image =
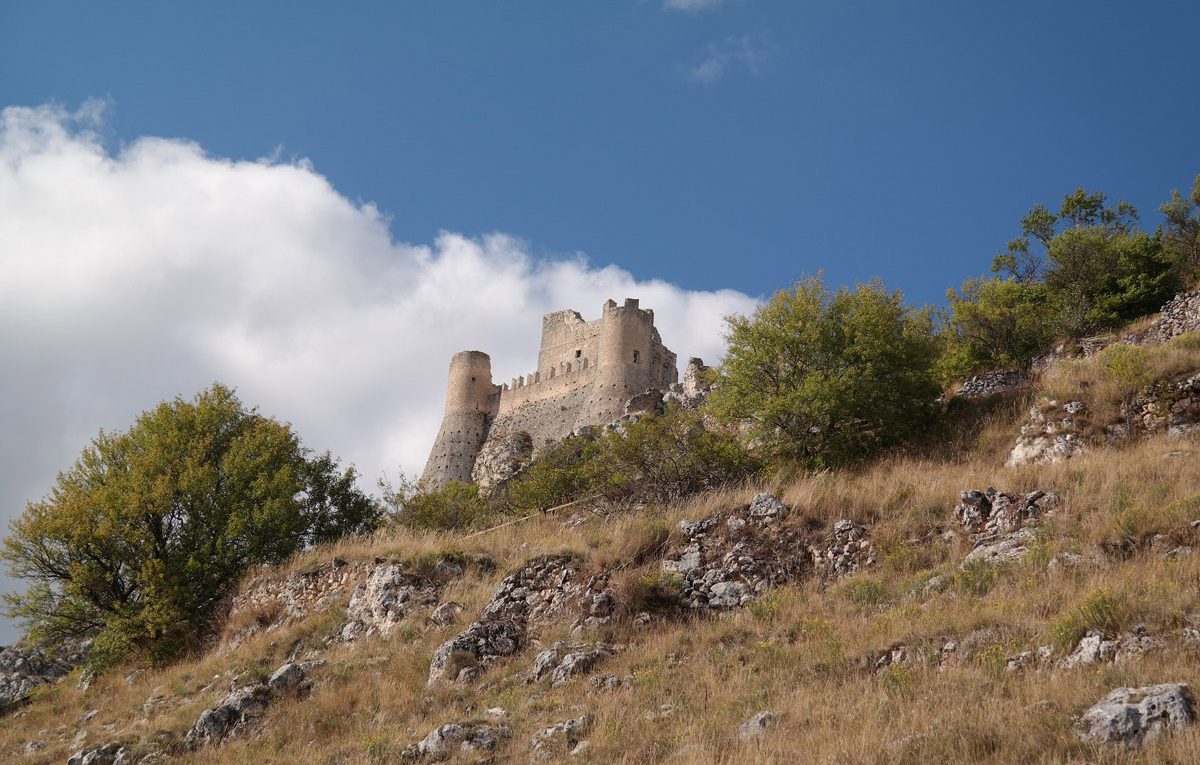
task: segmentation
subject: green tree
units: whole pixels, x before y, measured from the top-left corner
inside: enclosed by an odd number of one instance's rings
[[[380,480],[383,502],[388,509],[391,522],[410,529],[422,531],[460,531],[485,525],[495,514],[488,501],[474,484],[453,481],[438,489],[432,490],[426,488],[418,482],[407,478],[401,473],[398,484],[394,485],[385,480]]]
[[[757,441],[774,460],[796,460],[806,467],[820,468],[861,458],[913,435],[931,419],[940,390],[934,367],[939,345],[929,312],[906,308],[899,292],[888,291],[878,282],[830,291],[818,276],[801,281],[793,290],[780,291],[750,316],[728,317],[728,350],[708,405],[713,413],[725,421],[746,423]]]
[[[947,347],[940,363],[943,380],[961,379],[982,370],[1027,367],[1032,358],[1055,338],[1057,310],[1045,286],[1035,282],[1022,282],[1014,278],[968,278],[959,291],[951,290],[947,293],[949,308],[949,320],[946,335]]]
[[[1194,281],[1200,269],[1200,175],[1197,175],[1189,194],[1185,199],[1178,190],[1172,190],[1170,200],[1159,208],[1164,217],[1162,231],[1165,249],[1183,268],[1188,279]]]
[[[217,383],[190,401],[178,398],[143,413],[126,433],[100,433],[56,482],[46,499],[31,503],[13,522],[0,554],[14,576],[31,581],[26,593],[7,596],[10,615],[26,622],[34,639],[49,641],[94,634],[93,664],[102,665],[142,649],[152,661],[168,660],[201,636],[218,602],[251,564],[280,562],[301,548],[372,528],[380,513],[376,503],[356,488],[353,468],[343,470],[329,454],[312,455],[288,426],[244,406],[232,390]]]

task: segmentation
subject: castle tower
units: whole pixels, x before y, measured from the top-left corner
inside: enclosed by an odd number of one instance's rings
[[[428,489],[438,489],[453,481],[470,482],[475,459],[486,438],[496,390],[491,378],[490,356],[480,351],[464,351],[453,355],[450,364],[445,407],[442,425],[423,472],[421,481]]]
[[[656,359],[652,359],[652,340],[655,334],[652,311],[640,309],[638,299],[626,298],[622,307],[610,299],[604,304],[600,321],[597,354],[597,374],[589,397],[578,417],[577,426],[615,421],[623,415],[625,403],[633,396],[657,385],[657,376],[652,368]]]

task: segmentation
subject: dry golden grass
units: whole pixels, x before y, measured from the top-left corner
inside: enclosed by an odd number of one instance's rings
[[[598,670],[633,680],[614,691],[592,691],[584,679],[557,688],[524,682],[536,649],[492,667],[477,686],[425,688],[430,654],[463,626],[429,627],[416,618],[389,637],[328,648],[311,697],[275,703],[260,734],[176,758],[180,763],[315,763],[345,765],[397,762],[401,750],[441,723],[482,717],[485,708],[507,708],[514,737],[499,751],[500,762],[527,762],[531,735],[545,726],[591,711],[597,720],[584,761],[602,763],[1182,763],[1200,760],[1200,725],[1134,752],[1077,743],[1071,719],[1116,686],[1183,681],[1200,688],[1198,656],[1180,641],[1180,627],[1200,619],[1200,554],[1166,558],[1146,543],[1155,534],[1187,534],[1188,522],[1200,516],[1200,480],[1196,444],[1151,439],[1122,450],[1096,450],[1059,465],[1003,468],[1003,454],[1014,435],[1020,402],[975,429],[975,448],[963,457],[898,456],[857,471],[829,472],[772,486],[795,511],[787,523],[804,524],[850,518],[869,525],[880,555],[875,568],[827,587],[814,580],[775,590],[747,608],[716,617],[660,622],[639,629],[626,619],[591,637],[613,640],[622,650]],[[0,722],[0,762],[63,762],[73,749],[70,741],[81,728],[90,744],[117,739],[151,749],[157,741],[178,741],[202,710],[219,700],[239,672],[268,672],[292,654],[318,648],[339,623],[338,608],[239,645],[124,681],[121,671],[98,680],[84,693],[72,681],[41,691],[31,705]],[[684,518],[697,518],[749,500],[760,487],[750,486],[674,506],[612,516],[541,517],[468,540],[398,531],[305,553],[285,569],[300,570],[338,555],[352,561],[382,555],[411,560],[447,551],[487,554],[498,563],[494,573],[469,572],[444,592],[477,615],[502,577],[534,554],[569,551],[627,578],[654,574],[664,541]],[[1017,565],[959,567],[968,543],[945,537],[960,490],[990,486],[1009,491],[1053,490],[1062,498],[1031,553]],[[1045,644],[1065,646],[1087,626],[1123,629],[1140,623],[1169,642],[1168,649],[1120,664],[1073,670],[1004,671],[1004,657]],[[948,640],[960,641],[959,658],[941,668],[918,660],[875,674],[862,665],[866,653],[903,641],[916,653],[934,654]],[[736,726],[763,708],[774,710],[780,720],[759,742],[738,744]],[[1081,553],[1096,562],[1079,570],[1051,573],[1046,563],[1062,550]],[[567,637],[566,623],[541,627],[536,637],[544,643]],[[49,740],[50,747],[23,759],[26,741]],[[90,708],[101,712],[88,723],[76,722]],[[942,587],[924,587],[936,575]]]

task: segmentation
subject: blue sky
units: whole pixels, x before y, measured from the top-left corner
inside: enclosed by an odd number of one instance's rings
[[[617,263],[640,278],[659,277],[696,289],[733,288],[759,296],[821,268],[838,283],[880,276],[918,302],[939,301],[946,288],[985,268],[1029,206],[1085,184],[1128,199],[1150,216],[1172,187],[1186,186],[1200,167],[1194,47],[1200,7],[1196,2],[907,2],[716,0],[569,2],[310,3],[49,2],[7,3],[0,12],[0,105],[77,104],[96,96],[113,102],[105,134],[115,143],[146,135],[186,138],[223,157],[308,157],[344,196],[376,203],[401,241],[430,241],[442,228],[474,235],[500,230],[525,239],[538,255],[584,251],[594,263]]]

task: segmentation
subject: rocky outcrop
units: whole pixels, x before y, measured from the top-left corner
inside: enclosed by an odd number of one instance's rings
[[[376,565],[366,580],[355,588],[347,608],[347,621],[340,633],[343,640],[353,640],[359,637],[379,634],[386,637],[394,627],[415,609],[433,606],[438,602],[439,588],[436,583],[425,577],[414,574],[403,563],[390,562]]]
[[[1082,742],[1098,744],[1123,744],[1128,747],[1137,747],[1174,729],[1192,725],[1195,721],[1194,703],[1188,685],[1181,683],[1173,683],[1134,688],[1117,688],[1082,714],[1077,723],[1077,733]]]
[[[1128,633],[1109,640],[1100,632],[1090,631],[1080,640],[1075,649],[1060,662],[1060,666],[1066,670],[1106,662],[1121,662],[1161,648],[1165,645],[1162,640],[1150,635],[1143,626],[1138,626]]]
[[[263,632],[269,632],[326,610],[352,591],[371,573],[372,565],[368,562],[349,563],[341,558],[334,557],[330,560],[303,570],[277,575],[270,568],[263,574],[252,579],[231,601],[227,624],[239,625],[225,636],[226,641],[233,647],[252,635]]]
[[[515,654],[525,646],[529,624],[558,615],[577,615],[576,627],[596,627],[610,620],[615,609],[615,595],[609,586],[607,574],[587,575],[578,570],[575,558],[563,555],[544,555],[530,560],[518,570],[504,579],[477,620],[456,637],[442,644],[435,652],[431,663],[428,681],[431,686],[440,682],[473,679],[498,658]]]
[[[698,409],[707,398],[713,386],[712,377],[712,369],[704,364],[701,358],[691,357],[688,361],[683,377],[682,383],[673,384],[662,396],[663,403],[677,405],[686,410]]]
[[[39,686],[60,682],[74,669],[85,662],[91,646],[91,640],[64,643],[52,650],[30,646],[16,645],[0,649],[0,714],[24,700]]]
[[[573,678],[590,672],[603,661],[616,654],[616,649],[604,643],[584,644],[569,644],[559,641],[537,655],[530,676],[530,682],[537,682],[550,675],[555,686],[561,685]]]
[[[129,750],[118,742],[108,742],[88,750],[80,750],[67,759],[67,765],[133,765],[134,761],[133,757]]]
[[[960,496],[960,503],[955,509],[955,519],[969,535],[974,547],[964,560],[964,565],[977,560],[996,562],[1019,559],[1036,539],[1033,529],[1058,502],[1056,494],[1038,490],[1025,495],[1007,494],[990,487],[984,491],[972,490],[963,491]]]
[[[1169,438],[1178,438],[1200,430],[1200,374],[1191,373],[1178,379],[1161,381],[1142,389],[1126,401],[1122,408],[1122,421],[1106,428],[1106,433],[1111,439],[1118,440],[1165,431]]]
[[[534,448],[533,440],[529,433],[521,431],[506,434],[502,437],[487,440],[476,459],[472,472],[472,480],[483,490],[488,490],[505,483],[517,476],[529,462],[533,454]]]
[[[234,690],[217,705],[202,712],[184,738],[184,747],[190,750],[218,744],[228,738],[242,735],[258,726],[270,704],[279,697],[300,695],[311,688],[310,672],[318,665],[309,662],[301,664],[287,663],[275,670],[265,682],[256,683]]]
[[[474,721],[447,723],[435,728],[418,743],[404,750],[401,758],[409,761],[427,759],[436,761],[448,759],[456,755],[475,755],[486,754],[494,751],[501,741],[512,735],[507,725],[497,725]]]
[[[531,749],[534,760],[546,759],[568,753],[576,756],[582,752],[583,739],[594,725],[594,716],[590,714],[585,715],[550,726],[536,733],[531,740]]]
[[[1086,408],[1081,401],[1073,401],[1062,404],[1052,399],[1043,399],[1039,404],[1031,407],[1026,423],[1021,427],[1020,435],[1005,464],[1009,466],[1062,462],[1085,449],[1085,442],[1080,434],[1086,424]]]
[[[852,575],[874,564],[876,559],[876,550],[868,537],[866,528],[847,519],[843,519],[835,522],[823,545],[809,548],[817,569],[828,579]]]
[[[663,570],[682,575],[682,599],[687,607],[695,609],[725,609],[744,605],[768,589],[796,579],[813,565],[799,534],[780,523],[789,515],[790,510],[771,494],[761,493],[749,505],[718,513],[696,522],[681,521],[680,527],[685,537],[684,544],[664,561]]]
[[[1030,384],[1030,380],[1027,374],[1020,370],[996,370],[982,373],[974,376],[962,384],[955,396],[967,399],[979,399],[1024,388]]]

